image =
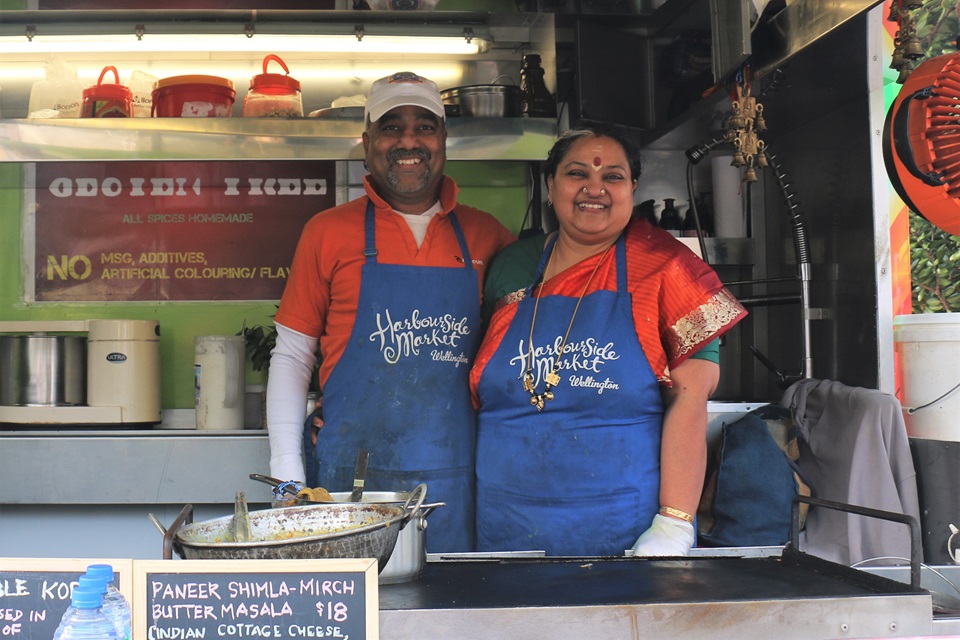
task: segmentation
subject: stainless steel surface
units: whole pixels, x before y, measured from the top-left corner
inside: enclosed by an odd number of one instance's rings
[[[710,15],[712,39],[713,77],[715,83],[720,83],[725,79],[729,79],[751,55],[752,51],[750,25],[750,10],[754,7],[753,3],[743,2],[729,2],[722,0],[710,0]]]
[[[32,335],[0,335],[0,406],[69,406],[86,404],[87,394],[86,338],[81,336]]]
[[[775,68],[782,65],[793,56],[870,9],[881,4],[880,0],[847,0],[840,2],[833,0],[803,0],[798,2],[791,2],[767,22],[757,26],[753,36],[754,48],[751,62],[755,69],[758,77],[762,77]]]
[[[596,640],[648,638],[794,640],[928,636],[932,627],[930,594],[890,580],[873,581],[854,569],[821,561],[799,562],[779,557],[728,557],[671,559],[581,558],[512,559],[471,562],[429,562],[420,580],[380,588],[380,623],[391,639],[489,640],[505,638],[578,638]]]
[[[930,591],[934,610],[932,636],[960,636],[960,584],[960,567],[955,564],[940,565],[940,564],[921,566],[921,586]],[[896,566],[889,563],[897,559],[881,558],[871,562],[855,566],[860,570],[902,582],[910,582],[910,568],[905,566]]]
[[[260,510],[249,514],[250,541],[237,541],[234,537],[234,515],[169,529],[164,539],[172,535],[173,549],[184,559],[291,559],[314,558],[377,558],[380,570],[385,567],[396,543],[398,534],[420,507],[426,495],[426,485],[419,485],[402,505],[383,504],[336,503]]]
[[[151,118],[89,119],[0,120],[0,162],[20,162],[82,160],[145,160],[154,159],[233,160],[252,156],[262,160],[305,159],[316,160],[362,160],[364,155],[361,143],[362,120],[243,118]],[[447,159],[452,160],[543,160],[556,137],[557,127],[553,119],[507,118],[451,118],[448,122]]]
[[[233,431],[210,435],[206,432],[173,430],[105,431],[50,430],[42,432],[0,431],[0,503],[3,509],[16,505],[35,507],[49,505],[61,510],[71,505],[180,505],[185,503],[233,505],[236,490],[244,490],[253,503],[270,504],[270,490],[249,478],[246,469],[269,467],[270,454],[267,433],[254,431]],[[90,464],[89,460],[108,460],[110,468],[107,482],[102,465]],[[24,490],[23,478],[30,478],[30,490]]]
[[[456,87],[441,90],[440,94],[444,104],[459,105],[463,117],[492,118],[511,118],[520,116],[520,94],[519,87],[512,85],[487,84]]]

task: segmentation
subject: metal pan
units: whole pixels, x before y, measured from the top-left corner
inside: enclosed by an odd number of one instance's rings
[[[426,485],[420,484],[411,493],[403,504],[332,503],[296,506],[256,511],[249,513],[250,540],[242,543],[232,540],[231,528],[234,516],[228,516],[198,523],[183,524],[192,518],[192,505],[186,505],[175,523],[165,534],[165,557],[168,557],[166,540],[170,539],[169,547],[184,559],[295,559],[318,558],[377,558],[379,571],[384,569],[391,555],[400,532],[421,507],[426,495]]]

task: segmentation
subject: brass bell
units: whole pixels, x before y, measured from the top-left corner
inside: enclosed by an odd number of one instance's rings
[[[754,121],[754,129],[758,132],[766,131],[767,127],[765,121],[765,120],[759,112]]]
[[[754,168],[751,163],[747,167],[744,173],[744,180],[748,182],[757,182],[758,179]]]
[[[890,7],[890,11],[887,18],[887,21],[892,22],[896,22],[898,17],[898,13],[897,2],[892,2]]]
[[[905,60],[903,54],[902,47],[898,45],[894,50],[891,58],[891,62],[888,68],[899,70],[903,65]]]
[[[911,60],[915,60],[923,57],[924,51],[919,39],[914,35],[907,40],[903,48],[903,57]]]
[[[769,165],[768,161],[766,157],[765,153],[763,153],[763,147],[760,147],[760,152],[756,155],[757,161],[757,165],[761,167],[768,167]]]
[[[904,64],[900,69],[899,75],[896,81],[897,83],[902,84],[906,81],[912,71],[912,67],[908,64]]]
[[[746,159],[743,153],[739,150],[737,150],[732,157],[731,166],[735,166],[737,167],[742,166],[746,164]]]

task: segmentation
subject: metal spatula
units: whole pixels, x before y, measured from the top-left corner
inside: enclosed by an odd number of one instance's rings
[[[361,450],[358,454],[355,471],[353,488],[348,500],[350,502],[360,502],[362,497],[369,454],[368,451]]]

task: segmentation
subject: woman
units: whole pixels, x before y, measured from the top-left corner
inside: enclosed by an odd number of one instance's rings
[[[471,392],[479,413],[477,461],[478,549],[492,551],[543,549],[550,555],[620,555],[632,547],[637,555],[685,555],[695,541],[693,518],[701,493],[706,461],[707,400],[720,379],[715,340],[747,314],[710,268],[670,235],[631,214],[640,165],[637,146],[615,131],[587,130],[567,131],[552,148],[544,167],[548,198],[560,225],[556,233],[514,243],[498,254],[487,279],[484,293],[499,301],[471,373]]]

